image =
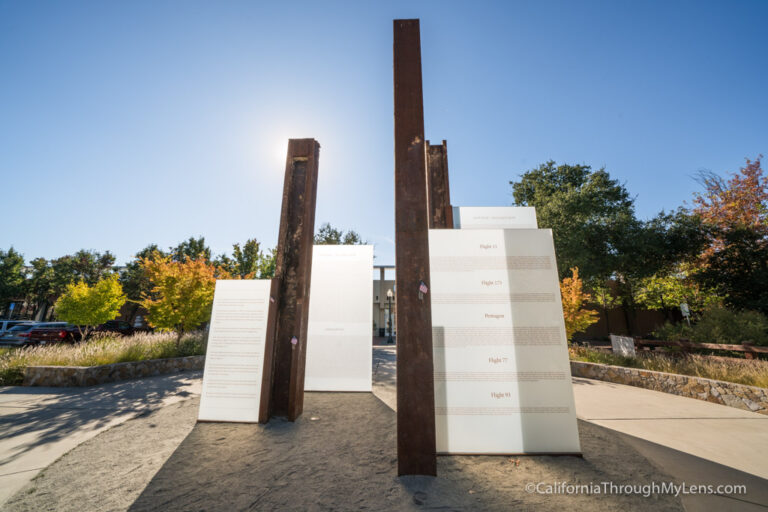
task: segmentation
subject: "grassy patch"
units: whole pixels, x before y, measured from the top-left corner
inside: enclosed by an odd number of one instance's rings
[[[0,349],[0,385],[19,385],[23,382],[24,368],[28,366],[93,366],[117,363],[188,356],[205,354],[207,335],[201,332],[185,334],[177,348],[175,333],[138,334],[128,337],[107,336],[82,343],[72,344],[60,344],[23,348]]]
[[[723,357],[692,354],[683,354],[675,355],[656,352],[638,353],[637,357],[624,357],[613,353],[596,350],[590,347],[572,346],[569,350],[571,360],[588,362],[643,369],[718,380],[760,387],[768,389],[768,361],[739,359]]]

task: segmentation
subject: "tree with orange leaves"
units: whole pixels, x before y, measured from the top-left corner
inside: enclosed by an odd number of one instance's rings
[[[168,256],[153,255],[153,258],[142,258],[142,268],[152,284],[152,288],[149,294],[144,294],[140,304],[149,311],[149,325],[164,330],[175,330],[177,334],[177,346],[184,333],[196,328],[210,319],[216,278],[230,278],[229,274],[219,269],[204,259],[194,259],[186,258],[182,261],[174,261]]]
[[[694,193],[694,213],[700,217],[704,223],[714,229],[717,234],[708,253],[721,249],[723,245],[722,234],[733,229],[747,229],[764,236],[768,234],[768,176],[764,175],[761,165],[762,154],[755,160],[746,159],[746,165],[727,180],[713,173],[701,173],[700,180],[705,189],[703,193]]]
[[[701,175],[705,191],[694,196],[695,212],[708,228],[711,243],[702,255],[701,270],[696,276],[701,283],[719,293],[728,306],[738,309],[754,309],[768,314],[768,177],[763,174],[760,155],[755,161],[746,160],[746,165],[727,180],[713,174]]]
[[[584,307],[591,299],[591,296],[583,290],[583,283],[579,276],[579,271],[577,266],[570,269],[573,277],[565,277],[560,284],[561,295],[566,334],[567,340],[570,342],[574,333],[583,331],[598,320],[599,315],[597,311],[591,310]]]

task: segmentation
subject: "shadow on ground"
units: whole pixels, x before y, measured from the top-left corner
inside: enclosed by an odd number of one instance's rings
[[[131,506],[130,511],[217,510],[516,510],[682,510],[679,499],[672,496],[582,495],[540,494],[526,492],[527,483],[554,484],[558,482],[581,483],[612,481],[620,484],[669,480],[633,448],[610,431],[585,423],[579,423],[584,457],[552,457],[460,456],[440,457],[438,463],[439,477],[396,477],[395,413],[370,393],[306,393],[304,414],[294,423],[274,419],[267,425],[198,423]]]
[[[149,413],[164,403],[170,395],[183,399],[191,395],[183,389],[192,379],[200,377],[200,372],[187,372],[176,375],[136,380],[83,388],[58,388],[10,387],[0,388],[0,439],[16,438],[23,440],[5,452],[0,461],[0,466],[10,463],[34,448],[52,443],[85,429],[96,430],[108,425],[119,417],[129,413],[135,416]]]

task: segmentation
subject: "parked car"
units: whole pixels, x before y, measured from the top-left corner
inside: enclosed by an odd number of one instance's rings
[[[63,322],[55,326],[47,326],[34,328],[28,334],[28,344],[35,345],[45,345],[49,343],[66,342],[73,342],[80,341],[82,337],[79,328],[73,325]]]
[[[35,322],[28,320],[0,320],[0,337],[7,332],[12,328],[18,325],[27,324],[34,324]]]
[[[128,336],[134,334],[137,330],[129,322],[120,320],[112,320],[98,326],[94,330],[94,332],[107,332],[116,333]]]
[[[67,326],[66,322],[34,322],[36,323],[22,324],[15,326],[8,331],[4,335],[0,336],[0,345],[17,347],[30,345],[30,335],[33,330],[46,327],[57,327],[59,328]]]

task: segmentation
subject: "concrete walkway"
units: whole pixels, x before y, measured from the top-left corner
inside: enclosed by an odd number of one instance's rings
[[[573,378],[577,416],[589,422],[751,474],[768,480],[768,416],[708,402],[630,386],[580,378]]]
[[[200,392],[202,372],[197,371],[84,388],[0,387],[0,506],[11,496],[42,470],[68,451],[106,429],[138,415],[142,415],[165,405],[189,398]]]

